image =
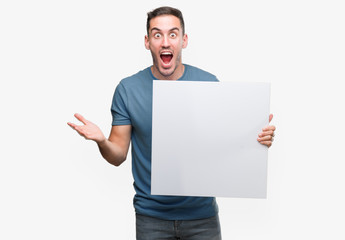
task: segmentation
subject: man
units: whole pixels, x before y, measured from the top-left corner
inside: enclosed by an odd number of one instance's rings
[[[151,150],[152,128],[152,89],[153,79],[168,80],[213,81],[218,81],[214,75],[200,69],[182,63],[182,49],[187,47],[188,37],[185,33],[184,23],[182,13],[177,9],[162,6],[148,13],[147,24],[147,34],[145,38],[145,47],[152,53],[153,65],[121,81],[115,91],[111,109],[113,117],[112,129],[108,140],[97,126],[78,114],[74,116],[84,124],[80,126],[72,123],[67,123],[82,136],[96,142],[103,157],[111,164],[118,166],[125,161],[131,140],[132,142],[132,164],[135,190],[134,205],[136,212],[136,231],[138,240],[171,239],[192,239],[204,240],[221,239],[220,226],[218,218],[218,208],[215,198],[209,197],[161,196],[151,195]],[[259,135],[258,141],[268,147],[272,144],[275,128],[274,126],[266,126]],[[271,114],[269,120],[273,119]]]

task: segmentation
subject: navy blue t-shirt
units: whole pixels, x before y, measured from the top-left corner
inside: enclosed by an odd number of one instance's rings
[[[114,95],[111,110],[113,118],[112,125],[132,125],[131,143],[132,149],[132,170],[134,181],[134,186],[136,193],[134,197],[134,205],[136,213],[157,218],[169,220],[189,220],[207,218],[217,215],[218,207],[215,198],[211,197],[162,196],[151,195],[151,154],[152,132],[152,102],[153,80],[157,80],[153,75],[151,71],[151,66],[137,73],[124,79],[117,85]],[[185,70],[183,76],[177,80],[198,81],[218,81],[215,76],[207,72],[192,66],[184,64]]]

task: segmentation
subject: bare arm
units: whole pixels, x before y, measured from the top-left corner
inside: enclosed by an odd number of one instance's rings
[[[112,127],[110,135],[108,139],[104,136],[102,132],[97,125],[87,120],[80,114],[75,114],[75,117],[85,125],[78,125],[69,122],[68,125],[78,132],[82,136],[86,139],[95,141],[96,142],[103,157],[105,159],[111,164],[118,166],[122,164],[125,160],[127,155],[130,143],[131,133],[131,125],[126,125],[114,126]]]
[[[111,164],[118,166],[122,164],[126,159],[130,143],[131,135],[131,125],[121,125],[117,126],[112,127],[110,135],[108,139],[106,139],[102,142],[98,143],[98,146],[103,157],[105,159]]]

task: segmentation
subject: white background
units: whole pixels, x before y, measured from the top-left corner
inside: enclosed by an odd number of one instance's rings
[[[222,198],[218,199],[222,229],[224,239],[345,239],[343,228],[345,220],[344,173],[344,101],[342,82],[345,78],[345,9],[343,1],[328,0],[320,1],[295,0],[285,1],[200,1],[79,1],[75,0],[45,1],[2,1],[0,3],[0,105],[1,112],[0,123],[0,239],[135,239],[131,164],[128,160],[119,168],[113,167],[102,159],[95,144],[80,137],[67,126],[66,121],[73,121],[73,114],[78,111],[96,123],[108,135],[111,125],[110,105],[114,89],[119,80],[152,64],[150,53],[144,47],[146,12],[163,5],[170,5],[180,8],[184,14],[190,44],[183,52],[184,62],[203,68],[215,74],[222,81],[271,81],[271,111],[275,114],[273,122],[277,127],[275,145],[269,150],[268,195],[267,200]]]

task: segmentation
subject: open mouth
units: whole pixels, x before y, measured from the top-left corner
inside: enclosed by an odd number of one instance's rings
[[[160,57],[162,60],[164,64],[166,64],[170,63],[171,59],[173,58],[173,54],[170,52],[162,52],[160,55]]]

